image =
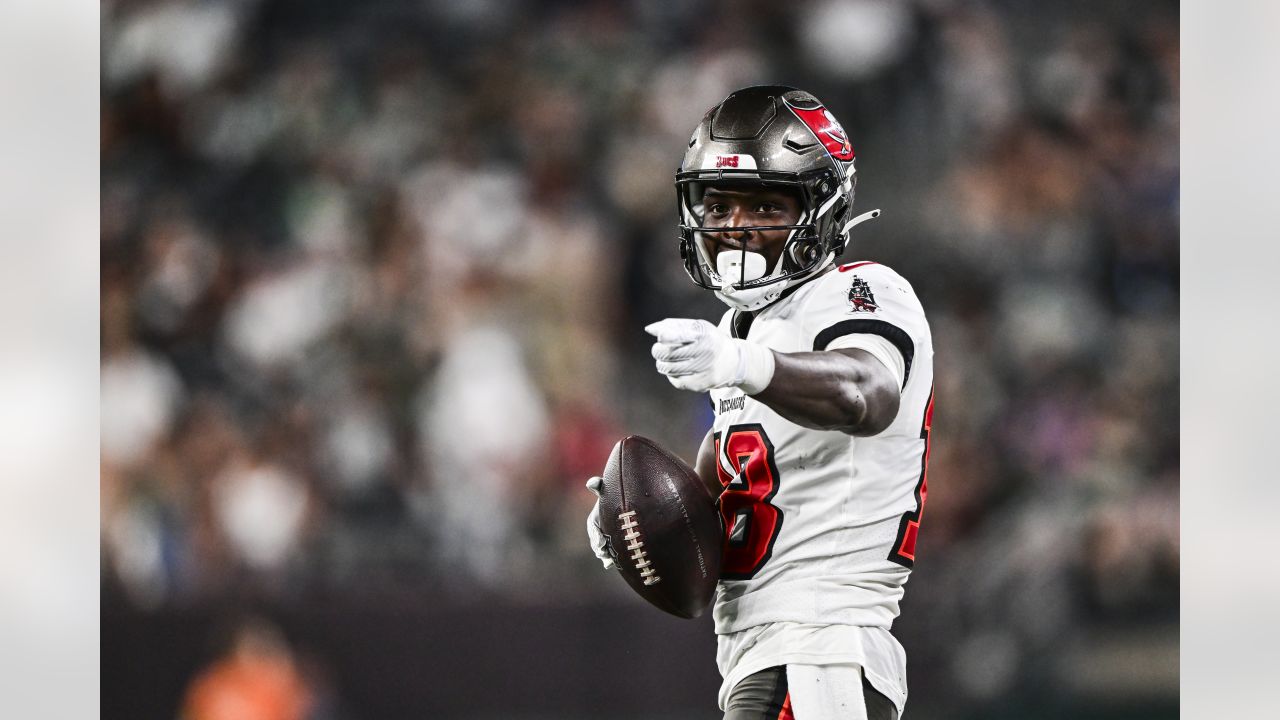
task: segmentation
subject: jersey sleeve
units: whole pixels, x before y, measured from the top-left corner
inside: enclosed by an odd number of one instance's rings
[[[865,333],[855,333],[837,338],[827,345],[827,350],[846,349],[860,349],[870,354],[882,363],[891,373],[900,389],[905,388],[906,376],[905,359],[897,347],[880,335]]]
[[[900,379],[903,388],[909,380],[917,347],[927,343],[927,325],[922,308],[910,284],[892,269],[877,263],[853,263],[842,266],[822,277],[804,312],[806,331],[812,342],[811,350],[820,351],[842,348],[858,348],[866,350],[879,359]],[[892,356],[895,349],[900,359]]]

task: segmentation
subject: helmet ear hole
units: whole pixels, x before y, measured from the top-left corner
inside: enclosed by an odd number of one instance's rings
[[[819,242],[815,239],[810,239],[793,245],[789,253],[794,264],[798,268],[806,267],[817,262],[821,250]]]
[[[847,220],[851,206],[848,202],[842,200],[837,205],[832,214],[834,234],[833,243],[837,245],[842,245],[845,240],[840,233],[840,229],[843,228]]]

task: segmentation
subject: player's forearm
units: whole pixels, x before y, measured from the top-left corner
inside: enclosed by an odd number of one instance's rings
[[[865,352],[855,351],[776,353],[774,375],[768,386],[753,397],[790,421],[808,428],[838,431],[860,436],[873,435],[884,430],[896,414],[898,406],[898,393],[891,383],[886,381],[884,368],[871,364],[879,362]]]

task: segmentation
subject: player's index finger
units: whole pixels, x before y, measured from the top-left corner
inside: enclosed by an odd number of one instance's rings
[[[680,319],[669,318],[646,325],[645,331],[653,336],[660,342],[671,344],[680,344],[688,342],[694,339],[694,334],[688,326],[688,322]]]
[[[671,335],[671,319],[665,319],[651,323],[644,328],[645,332],[651,334],[660,341],[665,341],[665,336]]]

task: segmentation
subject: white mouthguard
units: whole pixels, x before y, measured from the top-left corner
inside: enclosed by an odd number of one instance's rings
[[[763,255],[754,252],[737,250],[729,250],[718,253],[716,258],[717,270],[722,283],[721,292],[727,295],[735,293],[734,283],[753,281],[764,277],[766,270],[766,260]]]

